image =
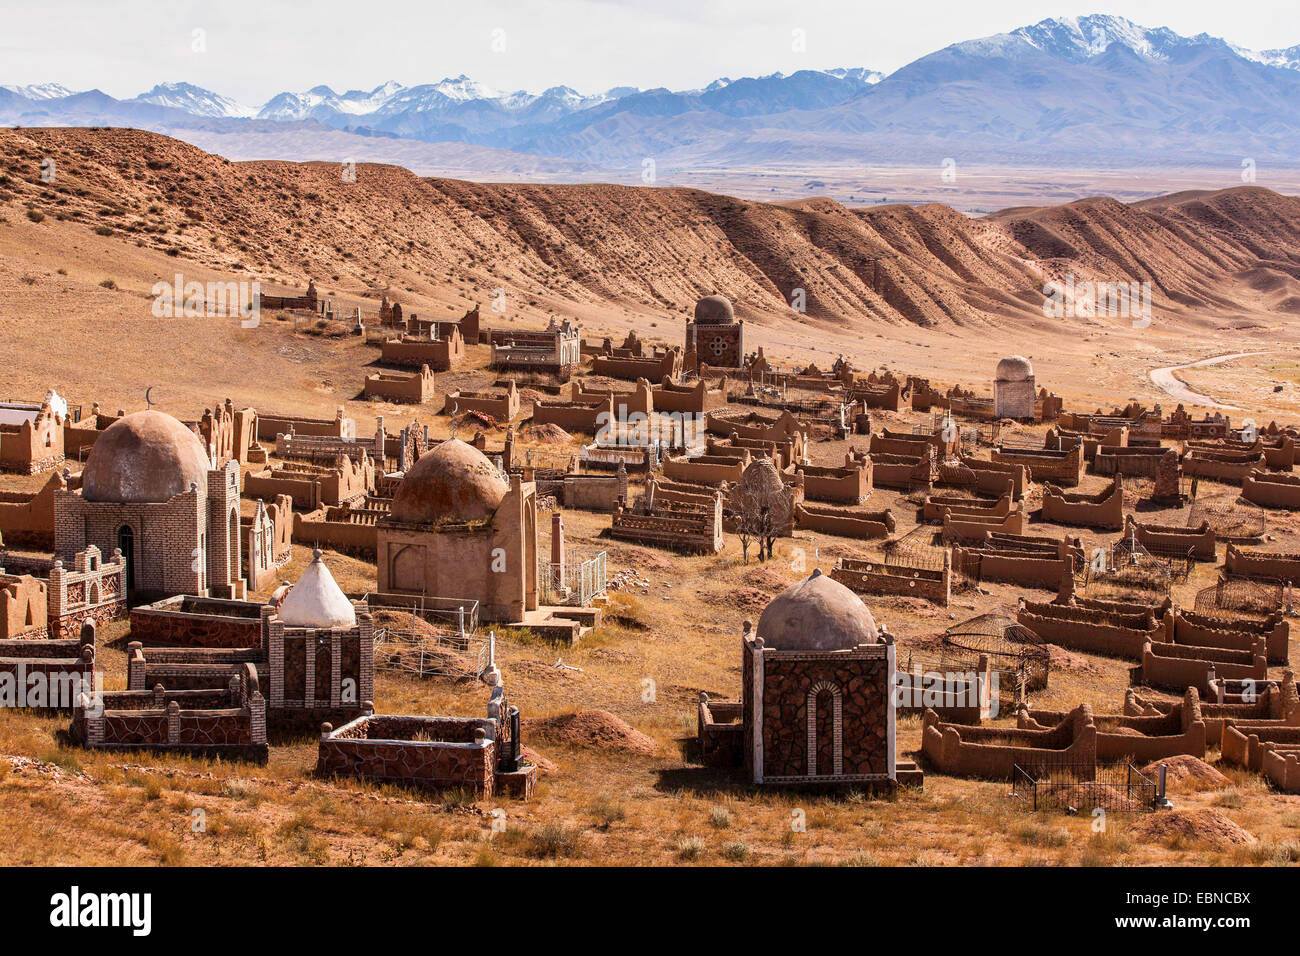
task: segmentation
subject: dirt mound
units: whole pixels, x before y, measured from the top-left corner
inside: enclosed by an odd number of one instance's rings
[[[766,591],[748,587],[739,587],[728,592],[724,600],[727,605],[742,610],[760,610],[766,607],[772,600],[772,594]]]
[[[1082,655],[1069,651],[1058,646],[1049,644],[1047,647],[1049,656],[1049,667],[1053,670],[1068,670],[1080,673],[1100,674],[1103,669],[1093,661]]]
[[[771,567],[757,567],[746,571],[742,578],[745,583],[753,588],[766,591],[774,595],[786,589],[792,582]]]
[[[545,444],[566,444],[573,441],[572,436],[557,425],[550,423],[538,425],[531,424],[523,427],[519,433],[521,440]]]
[[[1142,773],[1152,780],[1158,779],[1159,768],[1163,763],[1167,768],[1167,780],[1169,784],[1195,790],[1224,788],[1231,785],[1231,780],[1214,767],[1195,757],[1188,755],[1179,755],[1167,759],[1154,761],[1142,768]]]
[[[457,429],[465,426],[474,427],[479,427],[490,430],[498,428],[499,424],[493,416],[479,411],[467,411],[451,417],[451,423]]]
[[[597,749],[611,752],[640,755],[650,755],[657,752],[658,746],[652,738],[640,732],[612,713],[599,709],[586,709],[575,713],[525,721],[524,733],[534,737],[584,749]]]
[[[1254,843],[1255,837],[1217,810],[1202,809],[1195,811],[1185,810],[1159,811],[1149,814],[1138,821],[1128,830],[1129,836],[1150,842],[1183,841],[1205,844],[1221,849]]]

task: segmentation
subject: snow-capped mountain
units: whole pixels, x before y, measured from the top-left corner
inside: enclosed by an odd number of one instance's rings
[[[37,101],[55,99],[73,95],[73,91],[57,83],[47,83],[22,86],[0,86],[0,88],[30,100]]]
[[[181,110],[195,116],[215,118],[247,118],[257,115],[257,110],[243,105],[229,98],[186,82],[160,83],[148,91],[125,102],[143,103]]]
[[[1184,37],[1165,27],[1148,28],[1114,15],[1051,18],[1006,32],[954,44],[915,60],[887,76],[861,66],[717,79],[698,89],[618,87],[589,95],[559,84],[539,92],[495,89],[464,74],[410,87],[391,81],[369,90],[336,91],[328,86],[278,93],[255,111],[190,83],[166,83],[130,100],[117,100],[97,90],[72,95],[54,84],[0,88],[0,122],[18,125],[119,125],[155,129],[183,137],[185,129],[281,135],[291,155],[296,129],[310,127],[313,136],[347,134],[504,149],[554,160],[618,167],[678,151],[709,165],[789,160],[919,162],[957,153],[991,162],[1039,163],[1228,161],[1293,162],[1300,149],[1300,46],[1254,51],[1205,34]]]

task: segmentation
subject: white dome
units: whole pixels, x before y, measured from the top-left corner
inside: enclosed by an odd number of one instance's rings
[[[312,561],[279,605],[278,616],[286,626],[306,628],[348,628],[356,625],[355,609],[321,559],[321,550],[316,550]]]
[[[1028,358],[1018,355],[1013,355],[1003,358],[998,364],[995,375],[995,380],[1001,382],[1022,382],[1030,380],[1034,374],[1032,366]]]

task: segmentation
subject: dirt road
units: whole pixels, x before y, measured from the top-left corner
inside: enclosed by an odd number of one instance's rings
[[[1154,369],[1149,372],[1149,378],[1155,385],[1180,402],[1187,404],[1200,405],[1223,410],[1240,410],[1235,406],[1219,403],[1209,396],[1194,391],[1177,378],[1175,374],[1178,370],[1218,364],[1238,358],[1251,355],[1264,354],[1267,350],[1232,353],[1208,358],[1187,364]]]

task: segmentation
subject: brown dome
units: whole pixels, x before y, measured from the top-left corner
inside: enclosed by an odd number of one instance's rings
[[[419,459],[407,472],[394,497],[390,512],[394,520],[408,523],[429,524],[444,521],[475,521],[491,518],[510,488],[495,466],[482,452],[457,439],[451,439],[438,445]]]
[[[809,577],[793,585],[775,597],[764,610],[758,620],[757,635],[763,639],[765,646],[779,650],[828,651],[854,648],[860,645],[877,643],[879,635],[875,621],[867,607],[853,591],[816,569]]]
[[[82,498],[88,501],[125,503],[164,502],[176,495],[189,491],[192,483],[206,495],[208,471],[212,468],[208,456],[197,435],[178,420],[163,412],[148,410],[126,415],[105,429],[92,446],[82,477]]]
[[[723,295],[711,295],[698,300],[695,307],[694,319],[697,324],[706,325],[728,325],[735,323],[735,318],[732,303]]]

